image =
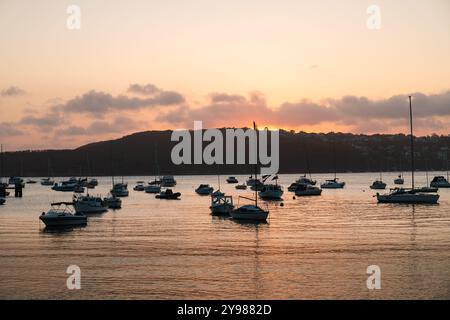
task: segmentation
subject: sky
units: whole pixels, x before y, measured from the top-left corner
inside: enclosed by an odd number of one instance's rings
[[[60,148],[72,148],[90,142],[119,137],[138,131],[167,129],[192,128],[194,120],[202,120],[205,127],[230,127],[251,126],[253,119],[261,126],[308,132],[396,133],[408,131],[408,96],[413,94],[416,134],[450,134],[450,1],[446,0],[294,0],[232,0],[224,1],[202,0],[138,0],[118,1],[0,0],[0,142],[9,150]],[[67,20],[73,17],[67,10],[71,4],[80,7],[80,29],[67,28]],[[371,11],[374,4],[380,11]]]

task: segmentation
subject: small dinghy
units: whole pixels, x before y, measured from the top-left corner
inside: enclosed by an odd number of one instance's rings
[[[166,189],[165,191],[161,191],[160,194],[156,195],[155,198],[160,199],[175,200],[179,200],[179,198],[181,195],[181,193],[179,192],[175,192],[175,193],[170,189]]]
[[[231,176],[226,179],[226,180],[228,184],[234,184],[238,183],[238,181],[236,177],[232,176]]]

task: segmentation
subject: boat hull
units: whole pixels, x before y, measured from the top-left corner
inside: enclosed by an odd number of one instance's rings
[[[41,216],[40,219],[47,227],[67,226],[82,225],[86,225],[87,223],[87,217],[83,216],[59,217],[49,217]]]
[[[377,199],[379,203],[394,203],[417,204],[436,204],[439,198],[439,195],[429,194],[413,194],[391,195],[381,195],[377,194]]]
[[[239,211],[235,210],[231,212],[230,211],[230,215],[233,219],[238,220],[257,221],[266,221],[269,213],[268,211],[263,211],[256,213],[240,213]]]
[[[320,196],[322,192],[322,190],[317,188],[318,189],[312,189],[300,191],[299,190],[295,191],[295,195],[298,196]]]

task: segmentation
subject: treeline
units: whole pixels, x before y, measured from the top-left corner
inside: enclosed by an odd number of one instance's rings
[[[137,133],[115,140],[92,143],[72,150],[53,150],[6,152],[1,155],[0,176],[46,176],[49,168],[52,176],[94,176],[125,175],[153,175],[157,170],[154,165],[157,158],[159,174],[246,174],[251,172],[252,167],[248,165],[173,165],[171,159],[171,151],[176,142],[170,142],[171,131],[148,131]],[[313,133],[280,131],[280,173],[327,172],[347,172],[406,171],[410,170],[410,137],[402,134],[390,135],[379,134],[373,135],[361,135],[338,133],[317,134]],[[450,135],[442,136],[415,137],[415,161],[417,170],[446,170],[450,145]]]

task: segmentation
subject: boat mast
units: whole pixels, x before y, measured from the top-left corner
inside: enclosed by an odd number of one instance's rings
[[[412,182],[412,188],[414,191],[415,186],[414,177],[415,166],[414,159],[414,142],[413,129],[413,125],[412,105],[412,96],[409,96],[410,117],[410,133],[411,133],[410,137],[411,149],[411,162]]]
[[[258,199],[257,192],[258,192],[257,173],[258,154],[258,136],[256,124],[257,123],[253,122],[254,132],[255,130],[256,146],[256,159],[254,167],[255,181],[255,204],[256,208],[258,206],[257,199]]]

